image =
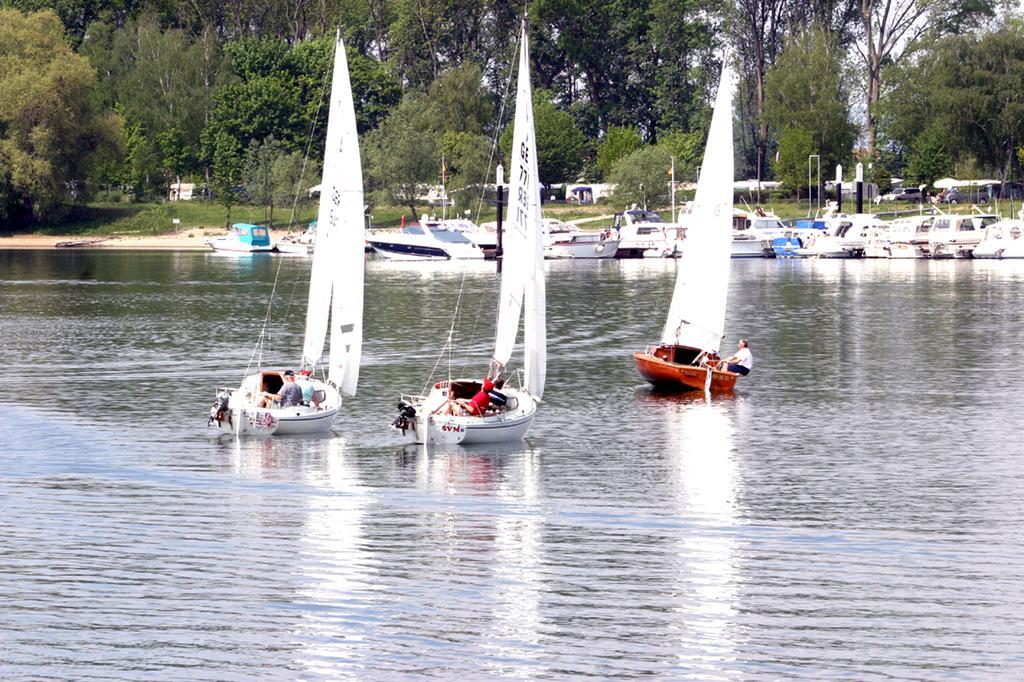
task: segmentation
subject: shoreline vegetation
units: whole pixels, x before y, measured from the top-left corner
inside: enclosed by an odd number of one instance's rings
[[[226,220],[223,207],[209,202],[176,202],[165,204],[92,204],[82,207],[62,225],[39,228],[27,227],[21,230],[0,235],[0,249],[52,249],[61,244],[74,248],[158,250],[208,250],[206,239],[225,234],[228,224],[245,222],[267,225],[267,215],[262,207],[238,206],[232,209],[230,222]],[[578,205],[553,203],[545,205],[544,216],[576,223],[582,230],[604,230],[612,226],[616,209],[606,204]],[[274,242],[287,235],[303,232],[316,215],[316,205],[307,205],[293,212],[289,209],[275,209],[271,237]],[[374,229],[395,229],[401,226],[403,216],[407,224],[416,222],[403,207],[381,207],[372,211],[370,225]],[[807,201],[777,200],[762,205],[784,220],[809,217]],[[922,210],[917,204],[889,203],[864,205],[865,212],[887,214],[898,211],[903,215],[917,214]],[[493,222],[496,217],[493,206],[485,206],[477,216],[475,210],[451,212],[448,217],[467,217],[478,223]],[[1003,217],[1017,217],[1021,203],[1005,201],[998,205],[978,205],[981,211],[999,213]],[[972,211],[970,204],[939,208],[947,213],[963,213]],[[669,222],[671,214],[670,206],[655,209]],[[755,204],[737,204],[737,208],[753,208]],[[926,205],[922,211],[929,212],[932,207]]]
[[[189,194],[222,204],[220,214],[176,229],[220,226],[226,209],[235,221],[254,221],[238,214],[299,205],[311,211],[309,192],[321,175],[327,112],[322,97],[340,25],[352,82],[366,201],[375,207],[402,206],[412,221],[427,197],[452,199],[478,223],[489,219],[475,211],[481,192],[512,157],[510,84],[522,12],[504,3],[470,1],[455,11],[446,3],[298,3],[281,13],[277,5],[131,2],[73,3],[44,1],[0,3],[0,233],[20,226],[80,232],[74,215],[93,212],[92,227],[109,233],[156,234],[170,231],[171,200]],[[849,3],[715,3],[696,13],[691,3],[647,0],[610,11],[598,2],[584,20],[555,1],[531,5],[527,27],[541,49],[533,98],[539,177],[550,187],[574,183],[614,185],[610,204],[666,207],[678,185],[697,179],[722,57],[729,54],[740,74],[736,98],[735,177],[777,181],[776,197],[824,196],[826,179],[842,168],[847,186],[857,163],[865,180],[887,195],[901,178],[904,187],[933,187],[947,178],[966,187],[986,178],[1019,198],[1023,143],[1024,14],[993,0],[867,0],[852,13]],[[122,220],[95,216],[96,201],[112,202],[108,210],[151,204]],[[377,207],[375,224],[396,225]]]

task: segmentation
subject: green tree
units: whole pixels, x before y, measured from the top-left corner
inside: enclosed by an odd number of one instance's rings
[[[773,167],[776,177],[788,190],[795,191],[799,199],[801,188],[808,188],[808,159],[809,155],[816,153],[817,146],[815,141],[807,130],[795,127],[789,127],[784,130],[779,138],[779,145],[777,159],[773,162]]]
[[[406,94],[400,103],[377,129],[365,136],[362,141],[363,161],[370,187],[386,201],[408,206],[413,216],[417,215],[416,206],[419,197],[427,186],[437,184],[440,176],[440,139],[425,128],[422,119],[425,96],[412,92]]]
[[[223,132],[218,132],[211,141],[212,179],[212,187],[217,197],[218,202],[224,206],[227,212],[227,222],[230,223],[231,208],[237,201],[236,189],[240,184],[242,179],[243,149],[237,139]]]
[[[689,132],[676,131],[662,136],[659,145],[664,147],[675,160],[677,180],[682,178],[695,176],[703,160],[705,137],[704,133],[695,131]]]
[[[596,158],[596,163],[603,177],[610,175],[613,167],[618,160],[641,148],[643,144],[640,133],[636,128],[616,126],[609,126],[604,138],[597,149]]]
[[[102,22],[92,23],[80,49],[100,74],[104,102],[122,113],[131,134],[126,141],[128,148],[123,175],[137,197],[150,192],[163,197],[170,183],[202,169],[201,136],[213,105],[212,93],[225,76],[219,49],[210,34],[206,33],[194,40],[182,30],[162,28],[159,15],[149,10],[119,28]]]
[[[858,129],[849,119],[850,106],[841,53],[836,46],[834,38],[819,29],[809,29],[787,41],[786,47],[766,77],[767,97],[765,114],[769,124],[775,131],[799,130],[809,135],[813,142],[810,153],[819,154],[822,168],[831,168],[840,163],[848,164]]]
[[[474,133],[447,131],[442,138],[441,150],[445,160],[448,174],[447,193],[458,198],[461,194],[462,200],[456,203],[467,208],[480,196],[479,191],[482,185],[493,181],[490,176],[491,170],[489,166],[491,143],[487,137]]]
[[[532,94],[535,132],[536,138],[539,176],[542,183],[546,185],[576,180],[587,162],[590,151],[587,139],[575,124],[573,117],[567,112],[557,109],[551,100],[552,92],[542,89],[535,89]],[[500,146],[506,159],[510,158],[513,134],[513,125],[508,125],[501,137]]]
[[[67,205],[82,200],[87,194],[89,173],[116,150],[121,134],[119,118],[98,106],[95,72],[85,59],[73,53],[65,37],[63,26],[55,13],[46,11],[26,15],[16,10],[0,9],[0,184],[3,203],[0,207],[0,217],[10,217],[21,209],[28,209],[37,220],[57,219]]]
[[[621,159],[616,163],[608,180],[616,186],[613,198],[615,205],[621,208],[635,203],[644,206],[664,206],[670,203],[669,184],[670,179],[666,172],[671,163],[671,152],[663,144],[644,147]]]
[[[908,164],[905,172],[906,178],[910,185],[924,185],[931,186],[937,179],[951,175],[954,167],[954,158],[948,146],[948,130],[942,125],[933,125],[920,133],[915,140],[908,160]]]
[[[878,123],[878,104],[882,97],[883,70],[886,65],[897,64],[913,51],[919,39],[930,34],[932,38],[969,32],[976,22],[993,16],[1000,2],[996,0],[861,0],[862,39],[859,51],[864,60],[866,71],[866,127],[868,156],[874,156],[876,149],[876,131]]]
[[[944,111],[952,124],[950,132],[958,136],[963,151],[974,155],[983,166],[996,172],[1004,179],[1008,176],[1015,149],[1024,138],[1024,93],[1019,85],[1024,70],[1024,27],[1018,22],[1011,22],[998,30],[978,36],[968,35],[948,40],[954,49],[945,52],[941,61],[944,77],[942,85],[934,91],[934,105]]]
[[[278,195],[275,191],[275,181],[274,166],[278,159],[285,154],[284,147],[271,136],[261,141],[253,140],[246,149],[241,168],[241,181],[251,202],[265,207],[265,219],[272,222],[273,210],[275,200]]]

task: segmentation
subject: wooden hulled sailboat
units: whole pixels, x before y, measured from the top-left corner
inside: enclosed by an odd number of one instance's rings
[[[464,444],[506,442],[522,439],[531,425],[544,389],[546,370],[546,331],[545,284],[540,194],[529,69],[529,47],[525,19],[522,28],[510,179],[508,219],[503,240],[504,253],[494,352],[487,379],[450,379],[434,383],[428,394],[416,396],[403,395],[398,407],[399,415],[393,425],[411,442]],[[467,411],[466,402],[481,392],[509,362],[518,333],[521,315],[524,319],[524,379],[519,387],[502,386],[482,414]]]
[[[259,369],[245,378],[237,389],[222,389],[211,411],[210,423],[237,434],[278,435],[326,432],[331,426],[342,404],[342,395],[355,396],[358,379],[362,340],[364,257],[364,213],[362,177],[355,114],[345,51],[339,30],[336,40],[316,241],[312,261],[305,331],[300,367],[308,372],[295,373],[295,381],[311,399],[296,405],[283,406],[271,399],[289,379],[283,369]],[[327,367],[322,368],[321,361],[329,326],[330,342]],[[317,369],[324,375],[316,379]]]
[[[732,121],[732,99],[735,77],[727,62],[723,68],[694,202],[694,206],[678,266],[677,279],[669,312],[658,346],[633,354],[639,374],[660,388],[675,390],[708,390],[714,392],[732,391],[738,374],[714,369],[723,335],[729,280],[734,171]]]

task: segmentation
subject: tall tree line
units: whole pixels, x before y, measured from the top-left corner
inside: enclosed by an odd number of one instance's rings
[[[0,207],[5,215],[59,216],[60,207],[105,190],[143,197],[164,196],[169,184],[189,177],[230,204],[242,188],[254,186],[249,169],[288,168],[292,154],[318,158],[323,142],[323,92],[335,27],[342,26],[348,50],[368,181],[381,199],[405,204],[424,185],[444,180],[465,192],[488,179],[514,104],[507,99],[524,5],[493,0],[163,0],[1,0],[0,58],[43,73],[53,66],[18,53],[33,43],[31,22],[64,28],[44,40],[66,46],[52,51],[55,59],[72,60],[83,73],[79,93],[92,123],[50,131],[49,154],[87,142],[85,160],[67,167],[73,179],[53,172],[46,182],[22,180],[42,148],[26,154],[25,139],[39,139],[11,102],[0,104]],[[1016,53],[1010,47],[1020,21],[1006,18],[1005,0],[534,0],[528,4],[533,64],[548,149],[540,150],[545,182],[610,179],[650,187],[666,184],[656,169],[675,158],[684,175],[695,171],[722,58],[735,59],[742,75],[737,128],[740,173],[763,177],[780,176],[795,190],[800,157],[816,153],[830,164],[861,158],[898,171],[940,141],[948,157],[972,156],[978,166],[1009,172],[1021,139],[1013,119],[979,107],[950,106],[923,122],[921,113],[971,82],[982,93],[1020,74]],[[16,86],[11,69],[0,70],[0,92]],[[931,75],[930,89],[913,90],[923,72]],[[635,177],[639,167],[650,168],[650,178]],[[260,196],[280,196],[264,186]],[[955,46],[961,63],[949,62]]]

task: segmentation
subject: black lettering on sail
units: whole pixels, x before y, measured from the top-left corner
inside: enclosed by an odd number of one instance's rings
[[[332,192],[331,197],[332,203],[336,206],[340,205],[341,196],[339,191],[336,187],[332,188]]]

